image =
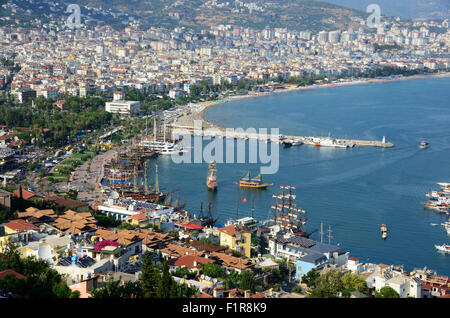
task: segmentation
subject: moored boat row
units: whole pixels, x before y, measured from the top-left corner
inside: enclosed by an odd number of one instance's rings
[[[426,197],[428,198],[428,201],[423,203],[426,208],[437,212],[448,213],[450,212],[450,183],[441,183],[443,182],[437,184],[442,188],[440,190],[436,190],[426,193]]]

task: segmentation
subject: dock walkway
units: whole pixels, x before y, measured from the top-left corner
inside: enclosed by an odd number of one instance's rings
[[[186,125],[186,123],[180,124],[174,123],[176,124],[171,125],[172,135],[178,135],[191,134],[212,137],[220,137],[240,139],[257,139],[263,141],[268,141],[278,143],[285,141],[300,141],[304,144],[309,145],[316,145],[315,143],[319,140],[325,137],[305,136],[297,136],[277,135],[269,134],[265,135],[243,131],[226,131],[224,128],[212,125],[208,123],[200,129],[194,129],[193,125]],[[343,139],[335,138],[330,138],[339,144],[346,144],[351,146],[366,147],[374,147],[389,148],[394,147],[394,144],[390,142],[386,142],[384,136],[383,139],[378,141],[374,140]]]

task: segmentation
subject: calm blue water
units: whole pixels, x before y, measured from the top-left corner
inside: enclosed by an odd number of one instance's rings
[[[169,157],[160,157],[158,161],[161,187],[166,190],[178,189],[179,201],[187,200],[187,210],[198,213],[200,202],[212,202],[214,213],[222,224],[229,218],[249,216],[254,201],[254,216],[260,219],[268,219],[273,193],[279,193],[279,186],[284,183],[296,186],[297,204],[308,211],[307,231],[319,229],[322,221],[325,231],[331,226],[331,244],[338,244],[363,261],[399,265],[404,263],[406,270],[426,266],[445,275],[450,275],[450,255],[443,255],[435,251],[434,244],[450,243],[450,238],[439,224],[447,219],[445,215],[425,210],[421,204],[425,199],[425,192],[437,187],[436,182],[450,182],[450,78],[436,79],[427,79],[305,90],[237,101],[210,108],[206,119],[226,127],[280,128],[281,134],[326,136],[329,132],[333,137],[382,140],[383,135],[396,146],[390,149],[371,148],[336,149],[318,148],[304,145],[287,149],[280,147],[280,167],[277,175],[263,175],[265,181],[276,185],[266,190],[238,190],[234,183],[249,169],[255,175],[259,170],[259,164],[218,164],[219,192],[210,194],[205,187],[207,164],[174,164]],[[389,237],[384,242],[380,236],[381,223],[387,224]],[[429,149],[420,149],[419,144],[423,139],[431,143]],[[321,240],[317,231],[311,238]],[[245,197],[248,202],[236,204]],[[325,232],[324,241],[328,243],[328,238]],[[439,223],[433,228],[430,223]]]

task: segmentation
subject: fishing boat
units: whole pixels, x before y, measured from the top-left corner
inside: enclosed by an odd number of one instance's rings
[[[420,148],[422,148],[423,149],[428,147],[429,143],[425,141],[422,141],[420,144]]]
[[[446,253],[450,253],[450,245],[446,244],[441,244],[443,245],[435,245],[435,247],[438,251]]]
[[[292,144],[293,146],[292,141],[288,140],[284,140],[282,143],[285,148],[288,148],[292,146]]]
[[[443,202],[433,202],[429,201],[423,203],[426,209],[428,209],[437,212],[441,212],[445,213],[450,212],[450,208],[449,205]]]
[[[432,200],[443,200],[450,197],[450,190],[445,190],[441,191],[431,191],[426,194],[426,197]]]
[[[450,183],[446,182],[441,182],[437,183],[441,188],[450,190]]]
[[[385,224],[382,224],[381,227],[380,231],[381,230],[382,239],[386,239],[387,237],[387,228]]]
[[[441,223],[441,224],[445,229],[448,235],[450,235],[450,221],[446,221],[448,222]]]
[[[214,161],[213,161],[208,165],[208,169],[209,168],[207,177],[206,182],[207,189],[211,191],[216,191],[218,186],[217,179],[217,170],[216,165]]]
[[[263,189],[273,185],[274,184],[269,184],[263,183],[262,179],[261,174],[259,174],[255,177],[251,178],[249,170],[245,176],[240,178],[238,183],[237,184],[241,187],[248,188]]]

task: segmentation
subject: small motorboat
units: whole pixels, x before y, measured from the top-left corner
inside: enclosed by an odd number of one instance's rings
[[[381,228],[382,239],[386,239],[387,237],[387,227],[384,223],[383,225],[382,223]]]
[[[423,140],[420,144],[420,146],[423,150],[423,148],[427,148],[429,144],[428,142],[424,141]]]
[[[450,253],[450,245],[446,244],[442,244],[444,245],[435,245],[435,247],[438,251],[446,253]]]

